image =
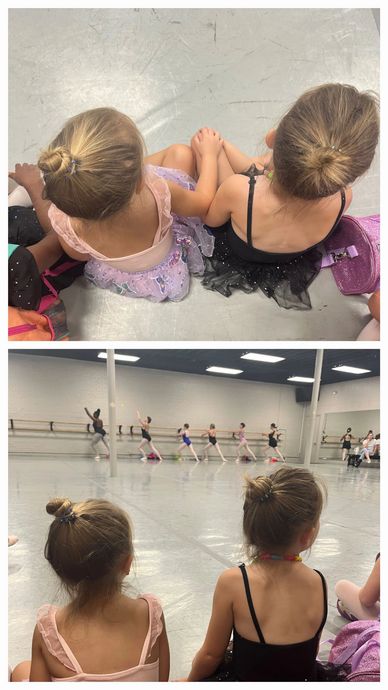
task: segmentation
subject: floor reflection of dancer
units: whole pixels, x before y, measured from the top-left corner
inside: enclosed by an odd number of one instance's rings
[[[270,432],[261,433],[263,437],[268,437],[268,444],[264,450],[264,456],[267,456],[268,451],[275,452],[280,458],[284,463],[285,460],[278,447],[278,440],[280,439],[281,433],[277,429],[276,424],[272,423],[270,428]]]
[[[345,461],[347,456],[349,455],[349,451],[351,450],[351,441],[354,437],[351,433],[352,429],[349,427],[344,435],[340,438],[340,443],[342,440],[342,461]]]
[[[84,410],[92,421],[93,425],[94,432],[91,443],[93,451],[96,452],[97,443],[102,442],[106,448],[108,452],[105,456],[109,459],[110,449],[108,443],[105,439],[106,432],[103,427],[103,421],[100,417],[100,411],[99,407],[92,415],[88,410],[85,406]],[[98,460],[100,459],[100,455],[95,455],[95,459]]]
[[[191,453],[194,457],[197,462],[199,462],[199,459],[195,451],[191,440],[189,436],[189,424],[185,423],[182,428],[178,428],[178,435],[181,435],[182,442],[177,450],[180,459],[182,460],[182,456],[181,451],[185,448],[189,448]]]
[[[208,455],[207,451],[211,446],[215,447],[223,462],[227,462],[227,459],[223,455],[220,447],[217,441],[216,434],[216,429],[214,424],[210,424],[209,429],[201,435],[203,437],[207,435],[208,437],[208,442],[204,449],[204,460],[208,462]]]
[[[162,457],[157,449],[152,442],[152,439],[149,432],[150,424],[152,420],[151,417],[147,416],[146,419],[142,420],[139,411],[137,411],[137,417],[139,421],[141,428],[142,440],[139,446],[139,449],[142,455],[142,461],[146,461],[148,456],[144,453],[143,446],[148,445],[154,454],[162,461]]]
[[[243,449],[256,461],[257,459],[254,453],[250,448],[248,444],[247,440],[245,436],[246,431],[246,427],[245,423],[240,422],[240,426],[238,431],[234,431],[232,435],[235,440],[237,434],[238,434],[239,444],[237,448],[237,455],[236,462],[240,462],[240,450]]]

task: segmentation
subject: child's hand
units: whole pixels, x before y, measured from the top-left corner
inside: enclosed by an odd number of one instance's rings
[[[201,156],[208,155],[213,155],[218,156],[221,150],[223,142],[218,132],[212,129],[206,127],[199,130],[194,136],[190,142],[195,153]]]
[[[37,187],[42,187],[43,184],[40,171],[37,165],[25,163],[21,164],[16,164],[14,172],[9,172],[9,177],[22,186],[28,191]]]

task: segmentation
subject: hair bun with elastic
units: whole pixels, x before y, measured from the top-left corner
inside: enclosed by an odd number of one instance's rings
[[[74,172],[74,162],[73,164],[74,159],[70,151],[64,146],[59,146],[54,148],[42,151],[38,161],[38,166],[45,175],[50,174],[56,176],[63,175],[70,172]]]
[[[46,508],[46,512],[56,517],[60,517],[67,513],[73,504],[68,498],[55,498],[47,503]]]
[[[249,477],[246,478],[247,494],[248,492],[250,498],[256,501],[263,502],[271,496],[273,492],[273,485],[271,477],[267,476],[260,476],[255,478]]]

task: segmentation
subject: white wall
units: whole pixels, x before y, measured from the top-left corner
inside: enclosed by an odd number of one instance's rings
[[[295,404],[294,390],[292,386],[232,380],[225,378],[156,371],[127,366],[116,365],[117,406],[117,422],[128,425],[136,422],[136,410],[152,417],[154,436],[157,440],[157,427],[170,427],[174,429],[188,422],[192,429],[205,429],[213,421],[219,429],[235,429],[242,420],[246,423],[248,431],[258,433],[267,430],[272,422],[285,429],[285,452],[289,457],[298,455],[303,406]],[[91,410],[101,407],[101,415],[107,426],[108,420],[106,366],[104,362],[85,362],[69,359],[9,354],[9,416],[13,418],[88,422],[83,409],[85,405]],[[32,438],[30,433],[24,437],[19,434],[10,435],[10,451],[41,450],[47,452],[89,452],[86,439],[73,437],[64,444],[60,440],[61,434],[54,441],[51,433]],[[170,453],[177,446],[173,438],[170,444],[160,449]],[[128,450],[130,446],[127,438],[118,450]],[[230,453],[234,453],[235,444],[230,444]],[[257,450],[257,443],[252,446]]]

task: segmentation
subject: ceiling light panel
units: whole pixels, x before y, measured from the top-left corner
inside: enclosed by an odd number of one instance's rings
[[[286,359],[283,357],[281,357],[256,353],[248,353],[240,357],[244,359],[269,363],[276,363],[280,361],[284,361]]]
[[[290,377],[286,380],[293,382],[313,383],[314,382],[314,378],[305,377],[299,376],[292,376],[294,377]]]
[[[332,370],[347,373],[360,374],[367,373],[371,373],[371,370],[370,370],[359,368],[344,365],[342,366],[332,367]]]
[[[127,355],[115,353],[114,355],[114,359],[118,361],[129,362],[134,362],[138,361],[141,357],[131,355]],[[98,354],[98,358],[103,359],[107,359],[107,353],[105,352],[101,352]]]
[[[211,366],[206,369],[206,371],[212,373],[216,373],[232,375],[237,375],[243,373],[243,371],[238,369],[234,369],[215,366]]]

